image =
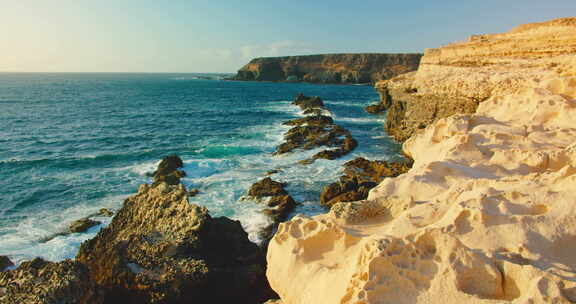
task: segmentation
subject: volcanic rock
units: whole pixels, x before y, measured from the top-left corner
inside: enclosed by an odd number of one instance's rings
[[[295,207],[296,203],[284,188],[286,184],[275,181],[268,177],[267,177],[253,184],[249,190],[247,198],[266,203],[267,208],[262,211],[271,217],[274,223],[285,220],[287,216]]]
[[[93,281],[90,280],[86,267],[77,262],[67,260],[57,263],[49,262],[37,258],[31,261],[24,262],[15,270],[0,272],[0,303],[53,304],[71,303],[84,304],[99,304],[103,303],[100,294]]]
[[[377,161],[379,160],[372,161],[359,157],[344,164],[345,169],[344,174],[340,177],[339,181],[325,186],[322,191],[320,197],[321,204],[329,207],[338,202],[347,202],[358,201],[366,199],[370,190],[380,183],[384,178],[391,177],[395,177],[406,172],[411,168],[412,162],[410,159],[403,161],[395,162]]]
[[[357,142],[348,130],[334,123],[333,119],[329,116],[319,114],[324,107],[323,101],[318,97],[308,97],[300,94],[297,95],[293,104],[298,105],[303,111],[317,110],[321,111],[302,118],[295,119],[284,122],[284,124],[294,126],[284,134],[285,142],[278,146],[274,154],[283,154],[299,149],[308,150],[323,146],[331,148],[317,153],[310,159],[301,161],[302,164],[309,164],[318,159],[336,159],[352,151],[357,146]]]
[[[150,185],[141,185],[137,194],[127,199],[108,227],[101,230],[96,237],[83,243],[77,256],[77,261],[85,264],[90,269],[90,277],[106,294],[106,303],[223,303],[227,302],[242,303],[260,303],[273,296],[264,276],[265,264],[262,254],[256,244],[250,242],[239,222],[224,218],[211,218],[206,208],[188,203],[188,194],[183,185],[171,185],[161,182]]]

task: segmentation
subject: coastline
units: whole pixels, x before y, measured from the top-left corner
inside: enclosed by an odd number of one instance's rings
[[[262,251],[249,241],[239,222],[222,217],[212,218],[205,208],[188,202],[194,194],[182,184],[182,159],[164,170],[159,165],[151,185],[142,185],[136,194],[127,199],[108,227],[83,244],[76,261],[48,262],[37,259],[23,263],[18,269],[0,272],[0,300],[36,303],[55,303],[63,299],[74,303],[148,302],[177,303],[195,300],[223,302],[259,303],[279,296],[282,304],[313,303],[429,303],[568,302],[576,300],[574,277],[576,270],[572,241],[576,237],[574,188],[576,184],[576,130],[572,125],[576,112],[576,18],[565,18],[542,23],[522,26],[503,34],[472,36],[470,41],[427,51],[418,70],[376,84],[382,96],[381,107],[388,111],[387,132],[403,142],[403,151],[414,163],[367,181],[358,181],[358,176],[340,178],[342,189],[353,179],[362,197],[334,202],[328,213],[311,217],[299,215],[280,224],[269,245],[265,260]],[[306,107],[317,115],[291,120],[295,129],[333,126],[318,107]],[[506,47],[518,45],[518,41],[529,41],[527,48],[516,53],[494,52],[484,45]],[[356,147],[339,138],[334,142],[321,142],[328,147],[344,146],[347,153]],[[272,191],[286,201],[284,188],[273,187]],[[381,163],[357,166],[367,172]],[[268,201],[268,207],[294,205]],[[375,188],[360,189],[363,182]],[[553,39],[546,38],[551,32],[556,33]]]

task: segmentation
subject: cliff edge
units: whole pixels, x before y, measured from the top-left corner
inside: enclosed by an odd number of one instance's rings
[[[411,170],[395,178],[387,178],[370,192],[367,200],[349,203],[336,203],[328,214],[311,217],[298,216],[280,226],[269,246],[267,275],[272,288],[280,295],[283,304],[312,303],[570,303],[576,302],[576,191],[576,128],[573,121],[576,116],[576,18],[566,18],[543,23],[524,25],[505,34],[477,36],[470,41],[427,52],[418,71],[405,78],[417,92],[407,90],[406,94],[449,96],[458,99],[447,99],[447,104],[459,100],[479,100],[474,114],[459,114],[432,120],[403,144],[403,151],[415,160]]]
[[[254,81],[297,81],[317,83],[367,84],[381,80],[391,78],[400,74],[416,70],[423,54],[326,54],[324,55],[316,55],[258,58],[254,59],[239,70],[233,80]]]
[[[575,64],[576,40],[574,36],[574,18],[564,18],[542,23],[537,23],[520,26],[506,33],[471,36],[467,41],[453,43],[437,49],[427,49],[416,72],[408,73],[389,80],[379,81],[375,86],[381,97],[380,109],[388,109],[386,131],[397,140],[403,141],[409,138],[416,131],[424,128],[439,119],[458,113],[473,114],[479,103],[494,95],[512,92],[521,86],[531,86],[530,82],[536,82],[554,75],[564,75],[572,73]]]

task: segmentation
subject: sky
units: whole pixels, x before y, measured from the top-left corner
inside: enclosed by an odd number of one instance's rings
[[[332,53],[413,53],[467,39],[469,35],[503,32],[523,23],[539,22],[562,17],[576,16],[576,0],[428,0],[424,1],[404,0],[389,1],[291,0],[230,0],[224,1],[178,0],[0,0],[0,72],[234,72],[255,57],[281,56]]]

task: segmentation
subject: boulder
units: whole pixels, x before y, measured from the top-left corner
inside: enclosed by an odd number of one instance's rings
[[[78,304],[100,304],[104,302],[94,282],[89,277],[87,269],[80,263],[68,260],[57,263],[50,262],[37,258],[31,261],[24,262],[15,270],[0,272],[0,303],[53,304],[73,303]]]
[[[256,244],[250,242],[239,222],[224,218],[211,218],[206,208],[188,203],[188,193],[182,184],[172,185],[161,182],[150,185],[142,185],[137,194],[127,199],[108,227],[101,230],[96,237],[82,244],[76,259],[88,267],[91,279],[106,293],[106,302],[114,303],[260,303],[275,296],[265,279],[265,259]]]

